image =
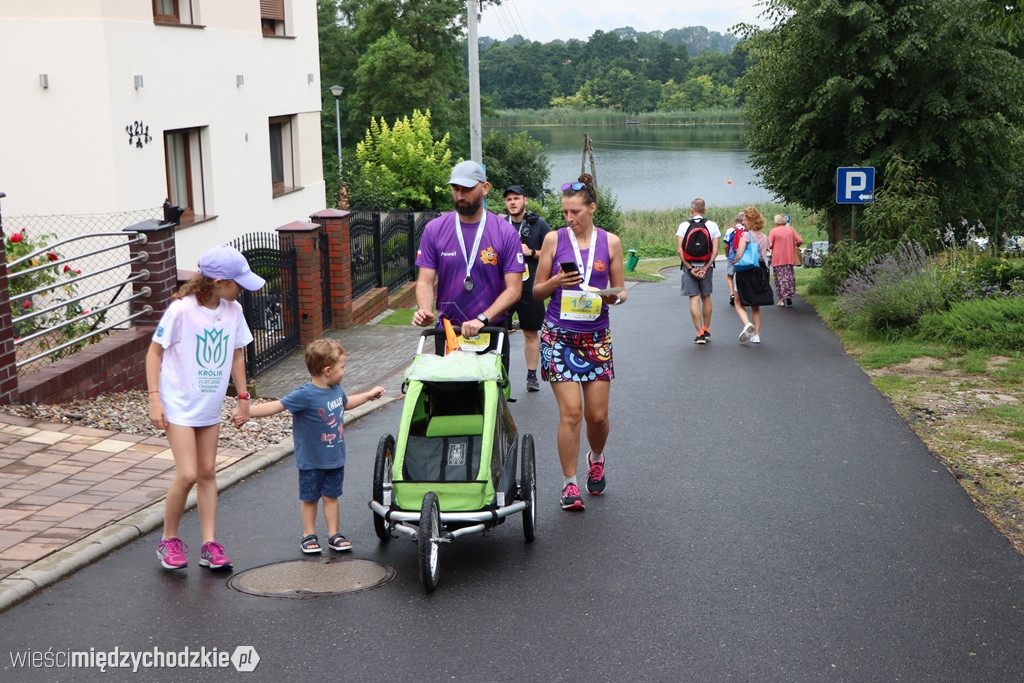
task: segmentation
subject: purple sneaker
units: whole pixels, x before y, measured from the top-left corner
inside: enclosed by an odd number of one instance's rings
[[[577,485],[570,483],[564,487],[561,498],[561,506],[563,510],[584,510],[584,504]]]
[[[233,567],[231,561],[224,553],[224,549],[222,545],[216,542],[211,541],[203,544],[199,562],[200,566],[204,566],[214,570]]]
[[[589,468],[587,477],[586,486],[588,493],[592,495],[600,495],[605,491],[606,481],[604,474],[604,458],[599,462],[592,461],[592,452],[588,452],[587,461]]]
[[[175,537],[159,541],[156,554],[164,569],[181,569],[188,566],[188,561],[185,553],[189,552],[189,547],[179,538]]]

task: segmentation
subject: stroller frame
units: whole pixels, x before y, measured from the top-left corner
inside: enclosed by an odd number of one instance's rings
[[[371,507],[375,531],[382,543],[401,535],[418,542],[420,575],[426,591],[435,590],[439,576],[439,547],[464,535],[489,531],[511,515],[522,513],[526,542],[534,540],[536,513],[536,481],[533,437],[527,433],[520,437],[506,403],[507,373],[499,356],[507,330],[487,327],[482,330],[498,340],[487,352],[457,351],[444,357],[423,350],[426,340],[444,332],[426,329],[420,336],[413,363],[407,371],[403,388],[406,394],[397,441],[390,433],[381,437],[375,460]]]

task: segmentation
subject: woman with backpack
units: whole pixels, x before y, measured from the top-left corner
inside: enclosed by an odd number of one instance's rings
[[[765,220],[759,210],[752,206],[746,208],[743,213],[742,228],[737,228],[733,236],[735,252],[731,262],[736,265],[740,264],[744,253],[753,242],[760,251],[759,261],[755,267],[744,270],[738,267],[735,277],[736,296],[735,301],[735,310],[744,326],[739,335],[739,342],[760,343],[761,306],[774,304],[770,280],[770,274],[763,257],[769,247],[769,238],[763,232]],[[751,314],[749,318],[744,306],[751,306]]]

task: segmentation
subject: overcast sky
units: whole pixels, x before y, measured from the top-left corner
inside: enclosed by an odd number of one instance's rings
[[[568,40],[574,38],[585,41],[597,30],[609,32],[617,28],[630,26],[639,32],[661,31],[692,26],[704,26],[711,30],[725,34],[729,27],[739,23],[766,24],[758,18],[763,9],[757,0],[647,0],[589,0],[578,3],[543,0],[503,0],[501,6],[485,4],[479,29],[479,37],[488,36],[497,40],[506,40],[519,33],[529,40],[545,43],[558,39]]]

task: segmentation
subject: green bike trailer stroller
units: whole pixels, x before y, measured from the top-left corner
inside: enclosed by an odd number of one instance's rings
[[[403,534],[418,543],[420,576],[427,592],[435,589],[439,579],[439,547],[465,534],[490,531],[512,514],[522,513],[524,537],[528,543],[535,537],[536,493],[534,443],[530,434],[519,437],[506,400],[507,373],[498,350],[477,353],[458,350],[443,356],[424,350],[424,341],[444,331],[426,329],[419,339],[416,355],[405,376],[405,399],[397,440],[389,433],[379,441],[375,462],[371,506],[376,535],[383,542]],[[484,328],[483,333],[496,336],[499,351],[507,333],[503,328]]]

